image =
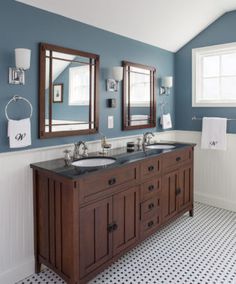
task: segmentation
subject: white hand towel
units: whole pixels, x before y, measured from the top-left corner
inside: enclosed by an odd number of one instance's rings
[[[26,147],[30,145],[31,145],[31,125],[30,118],[25,118],[27,119],[17,120],[9,120],[8,123],[8,133],[10,148],[17,148]]]
[[[211,117],[204,117],[203,119],[202,130],[201,149],[205,149],[226,150],[227,146],[226,134],[227,128],[227,119],[225,118]]]
[[[163,114],[161,118],[161,124],[163,129],[168,129],[172,128],[172,122],[170,113],[166,113],[168,114]]]

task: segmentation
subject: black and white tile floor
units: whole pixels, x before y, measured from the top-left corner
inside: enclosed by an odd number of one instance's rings
[[[171,224],[166,226],[116,262],[90,282],[90,284],[139,284],[157,284],[161,283],[168,284],[186,284],[199,283],[216,284],[220,283],[227,284],[236,284],[236,213],[235,213],[197,203],[195,205],[194,218],[190,218],[187,213]],[[22,281],[17,284],[42,284],[65,283],[59,277],[47,269],[38,275],[34,275]]]

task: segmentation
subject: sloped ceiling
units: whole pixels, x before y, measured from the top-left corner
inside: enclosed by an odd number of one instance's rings
[[[175,52],[215,20],[226,12],[236,9],[236,0],[148,0],[144,1],[138,0],[121,0],[117,1],[111,0],[48,0],[44,1],[40,0],[17,0],[17,1],[43,9],[81,22],[137,40],[174,52]]]

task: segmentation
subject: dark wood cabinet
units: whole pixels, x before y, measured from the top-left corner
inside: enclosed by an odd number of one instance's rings
[[[178,180],[178,171],[174,171],[167,174],[163,177],[162,186],[162,216],[163,222],[167,221],[175,215],[176,215],[178,209],[177,206],[177,193],[179,189]]]
[[[186,150],[179,153],[174,153],[167,158],[164,163],[166,164],[165,173],[162,179],[162,218],[163,222],[167,221],[182,211],[193,206],[193,168],[192,151]],[[192,215],[192,210],[190,210],[190,215]]]
[[[138,208],[139,204],[139,193],[137,188],[131,188],[115,195],[113,198],[113,217],[114,223],[117,227],[113,234],[113,251],[114,255],[120,253],[121,251],[135,243],[138,239],[138,228],[139,212]]]
[[[87,206],[83,207],[80,211],[80,225],[82,229],[80,231],[80,269],[81,277],[85,276],[106,262],[115,255],[135,243],[138,239],[138,188],[131,188],[115,195],[112,197],[99,201],[97,201]]]
[[[80,231],[80,269],[81,277],[83,277],[107,261],[112,257],[112,235],[110,230],[109,232],[109,227],[112,223],[112,198],[106,198],[106,199],[99,201],[85,207],[80,210],[80,225],[82,229]]]
[[[184,148],[134,162],[121,166],[79,176],[75,179],[69,179],[58,174],[33,165],[34,173],[34,210],[36,271],[39,271],[41,264],[46,265],[57,273],[69,284],[79,284],[86,283],[126,252],[155,232],[163,225],[180,215],[188,211],[193,215],[193,145]]]
[[[181,211],[190,206],[192,206],[191,205],[193,201],[193,168],[192,164],[190,164],[185,166],[184,166],[179,169],[179,187],[180,191],[179,193],[178,200],[179,204],[178,205],[178,209]]]

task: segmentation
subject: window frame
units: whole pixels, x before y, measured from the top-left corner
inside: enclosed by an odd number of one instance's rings
[[[192,107],[236,107],[236,97],[235,100],[200,100],[199,98],[199,94],[201,91],[202,86],[201,88],[202,83],[201,79],[202,75],[202,68],[203,66],[201,62],[203,57],[209,55],[213,56],[216,55],[228,54],[234,52],[236,53],[236,42],[231,43],[215,45],[204,47],[196,48],[192,49]]]

